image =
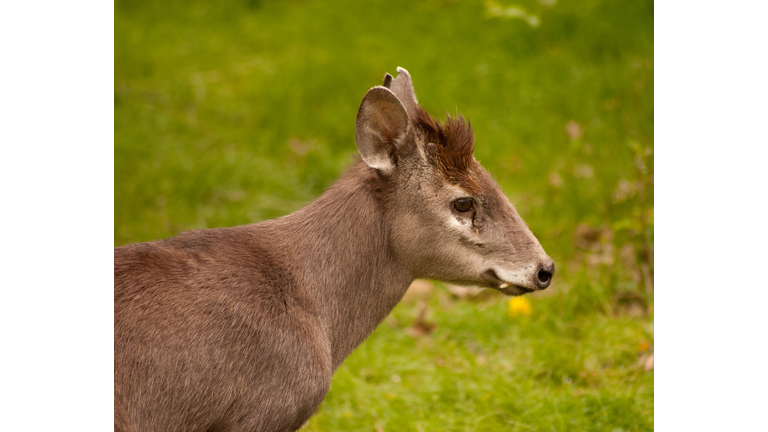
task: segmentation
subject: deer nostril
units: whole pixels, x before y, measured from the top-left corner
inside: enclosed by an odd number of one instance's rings
[[[545,284],[550,281],[552,275],[544,270],[540,270],[538,273],[538,278],[539,284]]]
[[[541,268],[537,274],[537,282],[538,286],[542,289],[547,288],[551,283],[552,278],[555,269],[554,262],[550,260]]]

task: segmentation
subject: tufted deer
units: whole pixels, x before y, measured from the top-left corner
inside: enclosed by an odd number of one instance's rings
[[[357,115],[355,135],[360,157],[329,190],[303,209],[278,219],[232,228],[195,230],[167,239],[114,248],[114,323],[115,425],[116,431],[294,431],[310,418],[328,391],[334,371],[393,309],[415,278],[431,278],[458,284],[489,287],[510,295],[519,295],[549,287],[555,266],[494,180],[473,157],[474,136],[470,125],[460,116],[440,124],[418,105],[409,73],[400,67],[395,80],[387,73],[383,85],[372,88],[363,98]]]

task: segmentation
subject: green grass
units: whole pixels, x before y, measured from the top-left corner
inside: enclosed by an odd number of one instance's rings
[[[441,306],[435,295],[429,302],[437,328],[429,337],[415,338],[405,335],[402,328],[413,320],[410,304],[400,305],[393,314],[399,324],[394,327],[384,324],[348,359],[336,374],[331,392],[306,430],[372,430],[377,424],[384,430],[482,431],[501,430],[615,430],[636,431],[653,429],[653,376],[638,365],[639,344],[653,339],[652,326],[648,320],[628,317],[613,318],[602,314],[572,316],[574,304],[565,304],[556,296],[532,299],[532,315],[508,317],[504,299],[496,295],[481,303],[452,302]]]
[[[476,157],[493,174],[558,266],[553,287],[531,299],[532,315],[512,317],[506,314],[506,299],[494,294],[480,302],[450,299],[441,286],[428,302],[436,332],[421,338],[408,337],[403,330],[414,320],[414,303],[401,304],[393,313],[397,326],[383,324],[336,372],[330,393],[306,429],[319,430],[641,430],[653,430],[653,373],[642,370],[644,343],[653,344],[653,211],[653,2],[553,1],[492,2],[436,1],[417,2],[291,1],[116,1],[115,12],[115,245],[171,236],[188,229],[239,225],[277,217],[304,206],[329,186],[355,155],[354,118],[363,94],[399,65],[411,71],[420,103],[437,117],[460,112],[471,120],[476,133]],[[538,18],[538,26],[501,15],[513,5]]]

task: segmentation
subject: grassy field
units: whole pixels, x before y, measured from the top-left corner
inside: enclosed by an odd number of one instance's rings
[[[476,134],[476,158],[493,174],[558,266],[552,287],[520,305],[492,292],[466,298],[435,282],[429,292],[406,299],[337,372],[329,394],[305,430],[418,431],[550,430],[637,431],[653,430],[653,371],[646,367],[653,352],[653,1],[571,1],[469,2],[452,0],[419,2],[289,1],[227,0],[218,2],[118,0],[115,4],[115,245],[168,237],[189,229],[240,225],[272,218],[294,211],[314,199],[330,185],[356,153],[353,122],[363,94],[399,65],[411,71],[420,103],[435,116],[460,113],[471,120]],[[434,325],[433,332],[413,332]]]

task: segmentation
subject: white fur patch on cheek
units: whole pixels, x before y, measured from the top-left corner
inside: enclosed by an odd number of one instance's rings
[[[447,219],[447,224],[450,229],[462,234],[466,233],[470,222],[458,216],[453,215],[449,215]]]
[[[506,269],[494,268],[494,271],[501,280],[508,283],[525,287],[531,287],[534,274],[533,276],[533,270],[535,267],[531,266],[530,268],[526,268],[511,270]]]

